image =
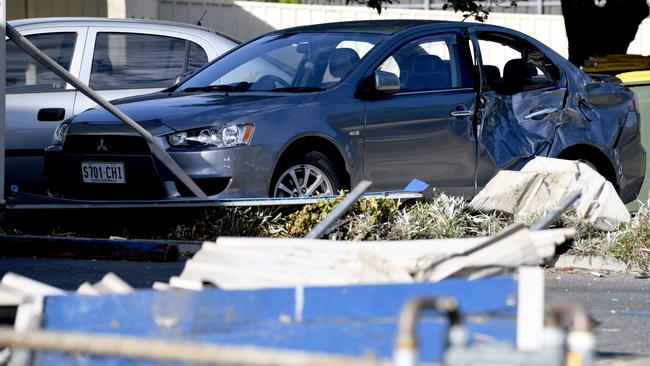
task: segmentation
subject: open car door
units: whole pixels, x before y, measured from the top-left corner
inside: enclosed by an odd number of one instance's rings
[[[473,28],[470,32],[476,67],[479,71],[481,89],[479,99],[476,130],[477,140],[477,159],[476,174],[477,192],[500,170],[521,168],[528,160],[537,155],[547,156],[553,141],[556,129],[562,117],[567,89],[567,81],[558,67],[534,45],[514,35],[493,31],[477,31]]]

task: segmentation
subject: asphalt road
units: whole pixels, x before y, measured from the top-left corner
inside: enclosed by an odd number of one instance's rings
[[[606,274],[602,277],[597,277],[588,272],[569,273],[560,271],[546,270],[546,300],[550,301],[561,298],[583,304],[600,324],[596,331],[599,357],[617,357],[629,355],[650,355],[650,279],[637,279],[633,274]],[[185,262],[165,263],[59,259],[0,257],[0,273],[13,272],[68,290],[74,290],[85,281],[95,282],[108,272],[114,272],[132,286],[138,288],[148,288],[156,281],[168,281],[171,276],[180,274]]]
[[[570,300],[581,304],[587,308],[592,316],[600,323],[596,329],[597,347],[601,357],[629,355],[650,355],[650,279],[640,279],[631,274],[607,274],[602,277],[598,277],[588,272],[569,273],[558,271],[546,271],[546,297],[547,301],[561,298]]]

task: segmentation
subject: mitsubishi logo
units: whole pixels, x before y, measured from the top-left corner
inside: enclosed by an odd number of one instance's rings
[[[102,138],[100,138],[100,140],[99,144],[97,148],[97,151],[108,151],[108,149],[104,142],[104,139]]]

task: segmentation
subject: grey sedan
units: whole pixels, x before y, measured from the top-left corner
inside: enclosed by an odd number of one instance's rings
[[[385,20],[325,24],[275,31],[253,40],[224,55],[181,84],[159,93],[120,100],[116,106],[151,132],[185,172],[212,198],[265,197],[292,197],[331,194],[354,185],[362,179],[371,179],[375,191],[401,189],[415,177],[451,194],[473,196],[499,169],[518,169],[535,155],[584,160],[614,184],[625,202],[634,199],[644,178],[645,152],[640,144],[638,107],[635,95],[623,86],[586,75],[549,48],[522,33],[495,26],[462,23],[409,20]],[[61,125],[46,156],[50,193],[58,197],[88,199],[173,199],[192,195],[150,152],[143,138],[104,110],[94,108]]]

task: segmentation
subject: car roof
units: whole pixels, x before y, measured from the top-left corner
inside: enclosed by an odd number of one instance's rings
[[[233,37],[210,28],[202,26],[190,24],[158,20],[138,19],[105,18],[97,17],[47,17],[43,18],[35,18],[21,19],[8,21],[8,23],[15,27],[19,27],[37,25],[51,25],[74,26],[91,26],[114,25],[139,25],[156,26],[181,28],[212,33],[216,34],[236,43],[241,43],[241,41]]]
[[[407,19],[395,19],[393,20],[376,20],[354,21],[327,23],[312,25],[295,27],[277,31],[276,33],[314,32],[355,32],[385,34],[394,34],[411,28],[423,26],[429,26],[433,28],[455,26],[463,28],[468,26],[469,23],[447,21],[435,20]]]

